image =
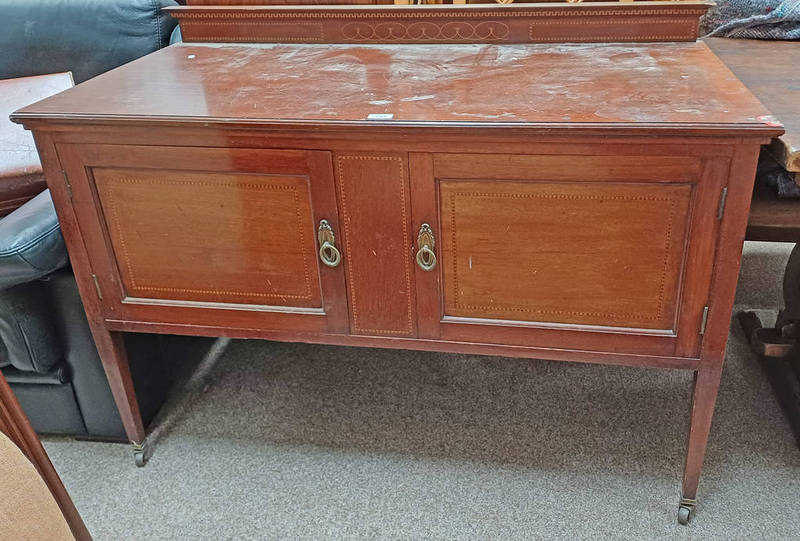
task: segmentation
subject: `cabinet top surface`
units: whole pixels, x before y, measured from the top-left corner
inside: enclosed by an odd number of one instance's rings
[[[501,127],[552,129],[662,128],[686,131],[714,130],[754,131],[761,135],[778,135],[781,130],[769,113],[702,42],[643,44],[413,45],[238,45],[184,44],[168,47],[21,110],[14,115],[16,122],[36,118],[91,121],[140,121],[170,123],[342,125]]]

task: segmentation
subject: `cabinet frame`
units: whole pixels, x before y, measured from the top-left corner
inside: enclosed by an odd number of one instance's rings
[[[768,140],[761,133],[738,137],[730,134],[655,133],[636,129],[609,130],[602,136],[576,128],[568,132],[527,134],[516,130],[482,131],[467,129],[408,128],[398,131],[375,129],[326,130],[249,128],[241,125],[222,127],[161,126],[157,129],[136,123],[118,127],[105,124],[79,125],[42,120],[28,120],[25,126],[35,130],[34,135],[73,265],[90,326],[129,439],[138,457],[145,452],[145,434],[122,339],[122,332],[148,332],[206,336],[220,336],[340,345],[406,349],[692,370],[695,374],[681,504],[694,504],[722,368],[748,212],[759,147]],[[728,189],[724,207],[708,204],[702,225],[711,244],[706,272],[710,285],[691,292],[706,299],[708,309],[703,317],[705,334],[697,336],[699,351],[652,355],[583,349],[581,344],[567,344],[563,347],[526,346],[429,338],[441,325],[437,318],[419,318],[419,338],[356,335],[321,331],[304,331],[293,328],[252,328],[235,319],[219,318],[195,322],[178,321],[187,314],[173,312],[174,318],[132,318],[108,313],[96,290],[89,244],[92,231],[82,231],[82,223],[95,217],[92,198],[77,201],[70,192],[71,186],[64,172],[66,162],[56,149],[65,143],[159,146],[178,139],[187,148],[224,147],[261,150],[266,148],[358,152],[410,152],[409,177],[424,175],[431,160],[413,159],[416,154],[436,152],[623,155],[627,153],[694,156],[706,159],[708,179],[720,175]],[[434,205],[435,191],[412,190],[412,235],[428,216],[421,216],[419,210]],[[428,295],[416,297],[419,314],[438,313],[438,299]],[[706,181],[707,190],[720,185]],[[414,270],[418,284],[421,270]]]

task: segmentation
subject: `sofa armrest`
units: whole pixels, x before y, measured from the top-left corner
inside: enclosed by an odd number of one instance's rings
[[[23,284],[48,275],[68,264],[68,256],[56,213],[49,191],[46,190],[0,220],[0,289],[5,289],[16,285]]]

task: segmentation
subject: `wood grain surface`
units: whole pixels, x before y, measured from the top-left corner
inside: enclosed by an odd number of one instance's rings
[[[768,107],[778,122],[782,123],[787,132],[770,146],[770,150],[789,172],[800,172],[800,49],[796,41],[746,40],[719,38],[705,38],[705,42],[760,101]]]
[[[411,223],[410,194],[406,156],[402,153],[387,154],[341,152],[335,156],[340,215],[343,228],[352,334],[399,336],[414,336],[416,332],[416,320],[411,249]]]
[[[766,135],[779,135],[781,128],[763,120],[769,113],[703,43],[637,44],[495,46],[491,45],[384,45],[356,46],[276,45],[272,46],[186,45],[168,47],[15,113],[17,122],[32,118],[180,123],[315,126],[415,126],[494,127],[581,131],[602,130],[607,135],[610,128],[675,130],[684,133],[759,131]]]
[[[679,287],[687,243],[686,234],[692,189],[690,185],[648,185],[617,183],[576,183],[441,180],[440,184],[444,315],[461,317],[675,330]]]
[[[698,21],[712,3],[684,0],[679,2],[644,1],[636,2],[540,2],[513,4],[484,3],[477,5],[432,3],[427,5],[305,5],[246,5],[178,6],[165,9],[180,21],[183,37],[186,42],[305,43],[476,43],[639,42],[694,41],[698,34]],[[303,0],[301,4],[316,3]]]

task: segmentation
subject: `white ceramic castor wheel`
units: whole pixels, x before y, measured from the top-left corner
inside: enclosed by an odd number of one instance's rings
[[[691,518],[694,512],[696,505],[696,500],[688,498],[682,497],[679,503],[678,516],[678,520],[679,524],[683,525],[687,525]]]
[[[679,524],[683,525],[687,525],[690,519],[691,515],[691,509],[684,506],[680,506],[678,512],[678,520]]]
[[[141,467],[145,466],[148,460],[145,447],[142,445],[134,445],[134,457],[135,463],[137,467]]]

